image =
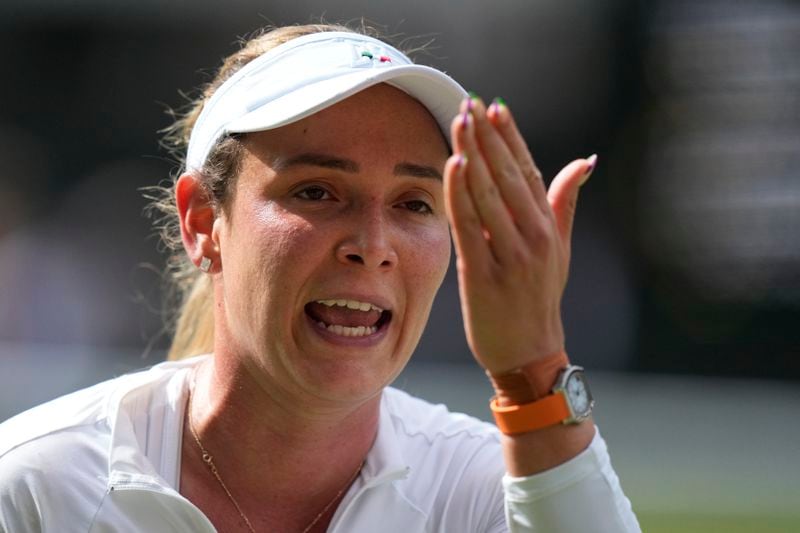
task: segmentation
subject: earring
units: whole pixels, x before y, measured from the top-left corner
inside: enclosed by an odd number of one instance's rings
[[[205,256],[203,256],[200,263],[199,268],[202,272],[207,273],[208,273],[210,269],[212,264],[212,260],[209,258]]]

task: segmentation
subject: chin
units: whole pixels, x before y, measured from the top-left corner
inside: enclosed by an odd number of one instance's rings
[[[399,365],[395,362],[390,365],[382,365],[376,364],[375,360],[338,360],[327,359],[320,361],[310,362],[306,376],[310,387],[317,391],[317,395],[326,399],[338,402],[353,403],[362,403],[374,398],[399,375],[406,363]]]

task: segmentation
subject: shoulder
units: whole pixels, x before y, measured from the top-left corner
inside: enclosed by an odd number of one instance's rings
[[[457,470],[461,479],[469,465],[477,462],[482,464],[481,472],[499,480],[504,472],[499,432],[495,426],[463,413],[452,412],[444,405],[431,403],[394,388],[386,388],[384,395],[384,405],[390,417],[398,447],[411,467],[436,465],[437,470],[449,469],[452,476]]]
[[[94,512],[98,507],[105,493],[108,473],[107,451],[110,444],[110,433],[103,423],[88,423],[83,425],[71,425],[31,438],[0,455],[0,530],[15,531],[42,530],[58,522],[59,517],[68,517],[72,526],[64,531],[87,530]]]
[[[157,365],[151,369],[119,377],[67,395],[28,410],[0,424],[0,531],[42,530],[68,516],[71,526],[66,531],[86,531],[93,515],[105,496],[108,484],[110,455],[118,411],[123,400],[135,391],[147,391],[149,384],[159,383],[163,377],[171,374],[168,366]]]
[[[395,431],[410,438],[421,438],[430,442],[452,440],[465,440],[474,441],[476,445],[484,444],[491,447],[499,446],[499,432],[495,426],[471,416],[462,413],[452,412],[443,404],[433,404],[402,391],[390,387],[385,390],[384,397],[385,405],[392,419]]]
[[[458,485],[462,491],[474,485],[481,490],[485,490],[487,483],[500,488],[500,481],[505,472],[499,432],[494,425],[462,413],[452,412],[444,405],[431,403],[398,390],[389,388],[385,392],[385,405],[390,414],[397,446],[410,467],[429,482],[431,478],[439,477],[442,489],[447,490]]]
[[[384,395],[384,406],[390,413],[397,445],[410,470],[409,477],[401,484],[405,497],[426,514],[433,531],[449,531],[488,530],[503,521],[503,493],[501,480],[505,472],[499,433],[495,426],[465,414],[452,412],[444,405],[430,403],[393,388],[386,388]]]
[[[97,508],[104,494],[107,471],[106,451],[108,447],[110,432],[105,420],[107,385],[101,384],[49,402],[16,416],[0,425],[0,521],[0,530],[14,531],[45,530],[58,515],[69,516],[74,527],[88,529],[93,510]]]

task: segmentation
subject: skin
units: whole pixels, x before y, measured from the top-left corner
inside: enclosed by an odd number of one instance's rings
[[[176,196],[185,248],[196,265],[205,256],[212,259],[215,314],[215,354],[198,369],[189,417],[229,487],[256,530],[302,531],[350,480],[370,448],[377,429],[380,391],[400,372],[416,346],[450,259],[450,229],[456,246],[462,307],[468,340],[478,363],[491,372],[502,373],[564,348],[560,303],[568,271],[570,235],[578,189],[588,176],[590,161],[577,159],[562,170],[547,191],[506,106],[487,109],[481,101],[465,102],[452,127],[454,150],[452,157],[435,121],[421,104],[395,88],[380,84],[292,125],[247,136],[242,170],[225,210],[214,210],[194,176],[186,174],[177,181]],[[591,422],[573,426],[562,426],[502,439],[507,468],[513,476],[538,473],[572,458],[588,446],[594,431]],[[180,491],[202,509],[220,531],[246,530],[245,525],[204,463],[185,423]],[[333,336],[317,328],[304,311],[308,301],[343,298],[369,302],[392,311],[391,323],[373,336],[355,339]],[[334,504],[313,530],[324,532],[336,508]],[[304,157],[302,164],[289,164],[298,154],[324,154],[327,159]]]

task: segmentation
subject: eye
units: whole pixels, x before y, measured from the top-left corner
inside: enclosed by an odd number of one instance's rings
[[[429,214],[433,214],[433,210],[430,205],[426,202],[422,200],[410,200],[399,204],[408,210],[416,213],[428,215]]]
[[[317,185],[311,185],[300,190],[295,193],[295,197],[305,200],[314,201],[318,201],[331,199],[331,195],[324,187]]]

